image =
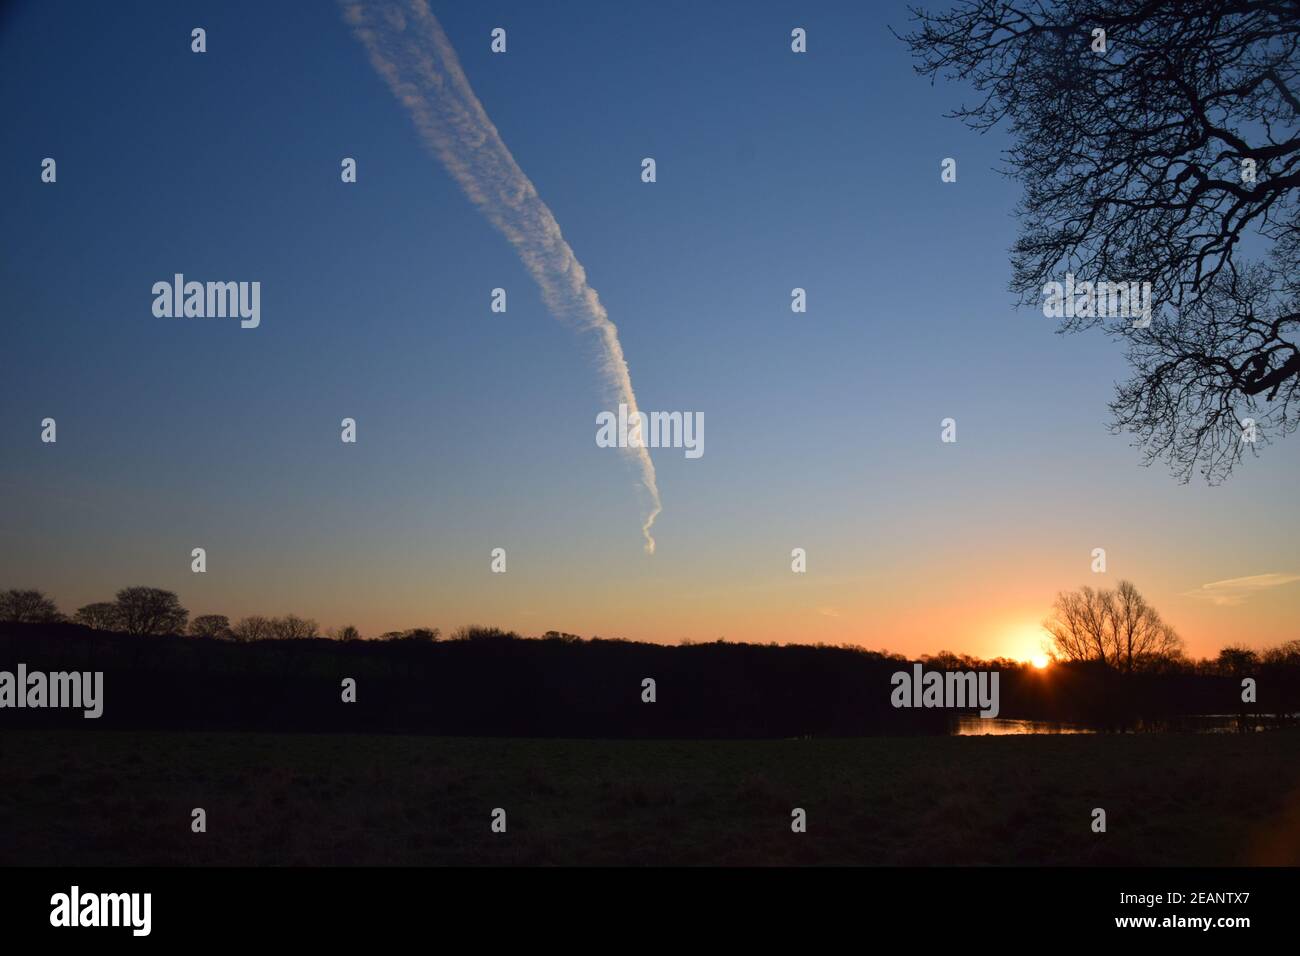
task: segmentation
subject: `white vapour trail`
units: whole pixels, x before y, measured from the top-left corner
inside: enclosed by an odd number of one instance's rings
[[[470,86],[451,43],[424,0],[340,0],[345,19],[367,51],[372,64],[410,114],[422,138],[481,212],[505,235],[540,288],[545,302],[555,316],[597,335],[601,371],[614,400],[627,405],[629,421],[636,423],[638,408],[617,330],[560,229],[558,222],[513,157]],[[628,447],[651,501],[642,528],[647,553],[654,554],[655,544],[651,528],[662,507],[654,467],[646,447]]]

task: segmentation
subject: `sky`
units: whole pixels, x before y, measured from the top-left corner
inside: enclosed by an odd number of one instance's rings
[[[477,99],[555,219],[616,327],[640,408],[703,414],[704,455],[651,449],[661,501],[652,556],[642,546],[645,493],[635,461],[595,442],[597,413],[612,408],[594,338],[556,319],[520,255],[438,160],[332,3],[17,3],[0,12],[0,316],[5,344],[0,382],[0,587],[41,587],[68,613],[136,583],[173,589],[193,614],[297,614],[371,635],[397,628],[481,624],[665,642],[710,640],[849,643],[913,655],[944,650],[1025,659],[1039,652],[1042,621],[1058,591],[1131,579],[1201,657],[1231,642],[1262,648],[1300,636],[1300,512],[1293,506],[1300,442],[1280,440],[1218,487],[1180,482],[1105,427],[1114,384],[1127,377],[1121,346],[1097,333],[1066,336],[1007,291],[1019,185],[997,172],[1006,131],[978,135],[945,116],[967,91],[912,74],[903,3],[752,4],[432,3]],[[261,282],[261,322],[154,316],[152,286],[179,272],[194,280]],[[791,28],[807,29],[808,53],[791,53]],[[207,53],[190,52],[192,28],[206,29]],[[357,183],[341,182],[342,158],[357,159]],[[792,288],[807,289],[807,313],[791,312]],[[491,312],[491,289],[507,289],[507,312]],[[342,418],[357,420],[356,444],[340,441]],[[940,182],[943,158],[957,159],[957,182]],[[806,549],[807,573],[791,572],[791,549]],[[957,420],[957,442],[940,442],[941,420]],[[507,30],[507,53],[490,51],[493,28]],[[192,548],[206,549],[207,572],[191,572]],[[44,418],[57,420],[57,443],[40,441]],[[641,182],[642,158],[655,158],[657,182]],[[43,158],[57,160],[57,182],[41,182]],[[505,548],[507,573],[492,573],[492,549]],[[1091,572],[1096,547],[1106,548],[1107,573]]]

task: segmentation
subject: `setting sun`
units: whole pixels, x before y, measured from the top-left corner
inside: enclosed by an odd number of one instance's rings
[[[1005,648],[1002,654],[1012,659],[1028,663],[1038,669],[1045,669],[1051,662],[1047,643],[1048,633],[1039,622],[1023,621],[1012,625],[1001,630],[1002,637],[999,643]]]

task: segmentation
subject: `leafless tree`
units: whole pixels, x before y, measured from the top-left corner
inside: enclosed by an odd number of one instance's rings
[[[1012,251],[1013,287],[1025,304],[1041,304],[1042,287],[1070,272],[1093,281],[1151,282],[1153,300],[1168,309],[1143,329],[1127,318],[1076,317],[1063,320],[1062,332],[1098,326],[1126,340],[1133,373],[1111,402],[1112,430],[1132,434],[1148,462],[1163,459],[1184,482],[1199,469],[1211,483],[1223,480],[1247,452],[1295,430],[1300,421],[1300,17],[1298,0],[966,0],[944,14],[913,10],[916,29],[905,36],[921,75],[958,79],[972,84],[979,96],[951,114],[979,131],[1007,122],[1013,138],[1006,171],[1024,184],[1020,235]],[[1105,30],[1106,52],[1094,51],[1095,30]]]
[[[506,632],[496,627],[477,625],[465,625],[454,630],[450,636],[450,640],[457,641],[492,640],[498,640],[514,638],[518,636],[512,632]]]
[[[232,635],[235,640],[245,642],[269,639],[272,635],[271,621],[265,617],[257,615],[250,615],[242,618],[231,627]]]
[[[95,602],[79,608],[73,618],[75,622],[97,630],[117,631],[120,627],[120,617],[117,605],[112,602]]]
[[[1300,666],[1300,639],[1293,639],[1273,648],[1266,649],[1262,657],[1264,663],[1274,666]]]
[[[23,623],[51,623],[64,620],[53,601],[42,592],[34,589],[11,589],[0,593],[0,621]]]
[[[127,587],[116,593],[119,626],[127,633],[135,635],[161,635],[184,634],[189,612],[182,607],[176,594],[163,589],[148,587]]]
[[[1164,622],[1156,611],[1149,605],[1131,582],[1122,580],[1114,593],[1112,626],[1116,661],[1121,670],[1131,672],[1151,660],[1175,657],[1181,653],[1182,642],[1172,627]]]
[[[195,617],[190,623],[190,634],[197,637],[216,638],[230,638],[231,630],[229,619],[224,615],[210,614]]]
[[[1110,593],[1085,586],[1078,591],[1058,594],[1054,607],[1054,616],[1042,625],[1051,634],[1056,654],[1063,659],[1073,661],[1096,660],[1113,666],[1114,662],[1107,638],[1107,627],[1113,611],[1113,601]]]
[[[1131,582],[1122,581],[1116,590],[1100,590],[1085,586],[1077,591],[1057,594],[1052,616],[1042,624],[1052,637],[1055,653],[1062,659],[1073,661],[1096,661],[1112,669],[1126,673],[1150,668],[1157,663],[1181,656],[1182,642],[1178,635],[1145,600]]]
[[[280,617],[269,620],[270,635],[273,639],[286,640],[296,640],[314,638],[319,636],[319,626],[315,620],[300,618],[292,614]]]

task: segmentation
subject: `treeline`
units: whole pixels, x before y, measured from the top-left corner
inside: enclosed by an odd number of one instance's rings
[[[1143,599],[1132,584],[1124,580],[1115,591],[1084,589],[1058,594],[1053,616],[1043,623],[1053,640],[1055,663],[1092,664],[1128,675],[1186,675],[1244,677],[1261,670],[1286,670],[1300,666],[1300,638],[1260,652],[1240,645],[1227,645],[1214,657],[1197,660],[1184,656],[1178,636]],[[247,616],[232,622],[221,614],[190,616],[173,591],[139,586],[118,590],[114,601],[85,604],[68,619],[48,596],[36,589],[0,590],[0,623],[76,623],[94,630],[142,636],[186,636],[240,642],[323,639],[345,642],[369,640],[433,643],[444,639],[440,628],[423,626],[385,632],[367,639],[352,625],[322,630],[315,620],[290,613],[281,617]],[[944,650],[918,659],[940,670],[1013,670],[1024,664],[1005,658],[981,659]],[[450,640],[521,636],[495,628],[471,625],[451,631]],[[580,635],[549,630],[542,638],[580,642]],[[863,651],[897,661],[909,660],[901,655]],[[843,650],[864,651],[855,645],[844,645]]]
[[[366,639],[352,626],[323,634],[315,621],[297,616],[228,618],[212,613],[191,618],[173,591],[134,586],[117,592],[114,601],[84,605],[69,620],[38,590],[0,590],[0,670],[20,662],[43,670],[102,670],[113,698],[101,723],[131,727],[350,730],[532,736],[775,736],[943,733],[955,717],[953,709],[894,708],[891,677],[913,663],[901,655],[847,646],[714,643],[663,645],[595,638],[554,631],[532,639],[492,627],[462,626],[445,641],[438,627],[415,627]],[[944,651],[919,658],[927,670],[999,672],[999,716],[1121,729],[1177,724],[1172,718],[1193,714],[1294,715],[1300,711],[1300,639],[1263,652],[1231,645],[1212,658],[1193,662],[1180,653],[1100,654],[1090,659],[1057,661],[1044,671],[1009,659],[986,660]],[[67,714],[8,710],[5,723],[67,723]],[[1134,647],[1112,624],[1097,646]],[[342,681],[356,681],[356,703],[343,702]],[[1243,679],[1255,681],[1255,701],[1243,701]],[[653,704],[643,699],[646,679],[654,681]]]
[[[174,592],[152,587],[129,587],[118,591],[113,601],[91,603],[80,608],[69,618],[59,611],[52,599],[36,589],[12,589],[0,592],[0,622],[49,624],[69,621],[97,630],[136,635],[178,635],[239,641],[310,639],[324,637],[335,640],[362,640],[362,635],[355,627],[348,625],[322,632],[317,621],[291,614],[280,617],[246,616],[232,623],[227,616],[218,614],[197,615],[192,620]],[[418,627],[406,630],[387,632],[378,636],[380,640],[436,641],[441,636],[439,629]]]
[[[603,737],[784,737],[946,733],[957,713],[952,709],[894,708],[892,675],[913,665],[900,656],[843,647],[730,643],[662,645],[558,634],[531,639],[489,628],[467,628],[454,640],[389,640],[266,639],[248,642],[212,638],[114,633],[67,623],[0,623],[0,669],[103,671],[104,716],[89,725],[76,711],[4,710],[4,726],[65,726],[130,729],[428,733],[441,735]],[[949,654],[925,659],[926,668],[999,671],[1000,717],[1087,724],[1104,730],[1166,725],[1179,715],[1214,713],[1271,714],[1300,712],[1300,651],[1291,656],[1259,662],[1254,672],[1260,704],[1244,704],[1238,679],[1208,670],[1123,674],[1090,662],[1057,664],[1043,671],[1010,661],[980,661]]]

